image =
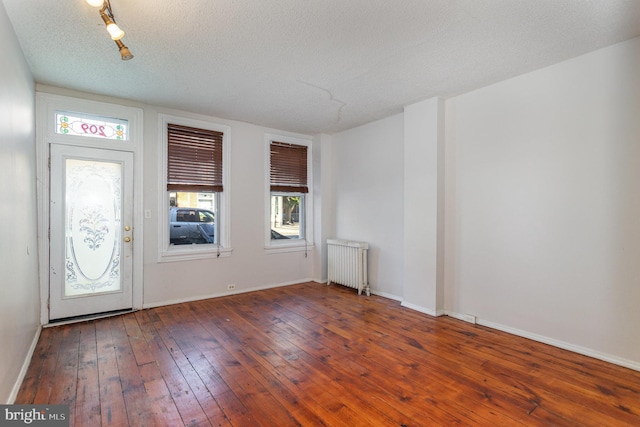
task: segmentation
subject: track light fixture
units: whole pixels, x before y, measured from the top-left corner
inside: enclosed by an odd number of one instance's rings
[[[125,33],[116,23],[109,0],[85,0],[92,7],[100,8],[99,13],[105,24],[107,30],[119,49],[122,60],[129,60],[133,58],[133,55],[130,51],[121,41],[121,40]]]
[[[128,60],[133,58],[133,54],[130,51],[127,46],[126,46],[119,40],[115,40],[116,44],[118,47],[121,55],[121,59],[124,60]]]

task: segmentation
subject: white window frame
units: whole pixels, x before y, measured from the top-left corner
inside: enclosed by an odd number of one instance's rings
[[[231,256],[232,251],[230,240],[230,195],[231,191],[229,175],[231,160],[230,146],[231,130],[229,126],[207,121],[193,119],[165,114],[159,114],[159,143],[162,148],[159,152],[159,168],[158,180],[159,184],[158,227],[158,262],[168,262],[203,259],[212,259]],[[203,129],[223,132],[223,192],[215,195],[217,202],[217,217],[216,229],[218,244],[183,245],[170,245],[169,212],[169,194],[167,190],[168,136],[167,126],[169,123]]]
[[[265,146],[265,192],[264,237],[266,253],[281,253],[285,252],[312,251],[314,246],[313,239],[314,234],[313,225],[313,198],[312,141],[304,139],[274,134],[265,134],[264,138]],[[272,240],[270,220],[271,212],[270,169],[270,151],[271,142],[280,142],[303,146],[307,146],[307,177],[308,193],[304,194],[304,203],[303,208],[304,221],[303,230],[304,236],[299,239],[292,239]],[[281,190],[273,194],[276,195],[285,194]],[[299,194],[299,192],[293,192],[290,194]]]

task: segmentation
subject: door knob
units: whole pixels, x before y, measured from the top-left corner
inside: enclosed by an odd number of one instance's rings
[[[131,227],[129,226],[125,226],[124,229],[126,231],[130,231],[131,229]]]
[[[124,240],[125,242],[129,242],[131,241],[131,237],[127,236],[125,238],[124,236]]]

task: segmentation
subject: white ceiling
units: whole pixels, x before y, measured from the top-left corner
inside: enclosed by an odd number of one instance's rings
[[[121,61],[116,45],[108,37],[98,13],[83,0],[2,0],[37,82],[128,99],[306,134],[340,131],[403,111],[403,106],[435,96],[450,97],[640,35],[640,0],[110,0],[118,23],[127,32],[123,40],[136,57],[130,61]]]

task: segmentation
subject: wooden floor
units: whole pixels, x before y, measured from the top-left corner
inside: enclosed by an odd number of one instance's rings
[[[111,318],[44,329],[16,402],[24,404],[70,404],[71,425],[194,426],[430,426],[443,425],[640,426],[640,373],[532,341],[446,317],[434,318],[399,306],[398,302],[383,298],[359,296],[349,288],[309,283],[257,292],[151,309]]]

